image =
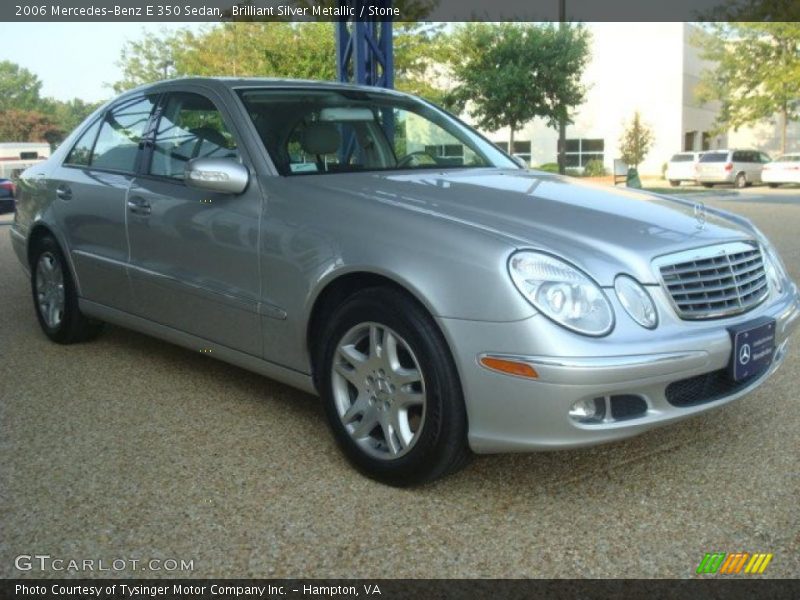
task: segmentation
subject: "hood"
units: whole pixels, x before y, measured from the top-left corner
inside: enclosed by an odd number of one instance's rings
[[[656,275],[651,266],[651,259],[664,254],[728,241],[755,238],[746,220],[711,208],[696,209],[697,202],[640,191],[586,183],[576,179],[535,171],[489,169],[469,169],[440,172],[331,174],[303,178],[304,184],[357,197],[362,200],[389,204],[400,209],[418,212],[425,218],[449,221],[505,238],[513,247],[542,249],[560,256],[582,268],[604,286],[610,286],[618,273],[627,272],[646,284],[657,284]]]

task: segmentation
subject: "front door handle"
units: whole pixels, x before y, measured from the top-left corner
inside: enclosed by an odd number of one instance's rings
[[[57,198],[67,201],[72,199],[72,193],[70,187],[62,184],[56,188],[56,194]]]
[[[151,207],[149,203],[144,199],[140,197],[133,197],[128,199],[127,204],[129,211],[134,214],[141,215],[149,215],[151,212]]]

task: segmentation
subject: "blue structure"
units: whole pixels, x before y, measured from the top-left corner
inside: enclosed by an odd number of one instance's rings
[[[341,82],[346,82],[388,88],[393,88],[394,80],[392,21],[364,21],[357,19],[365,0],[338,0],[338,5],[352,7],[356,16],[353,20],[341,20],[337,23],[336,36],[337,68],[338,77]],[[391,8],[393,0],[372,0],[369,4],[382,8]]]
[[[355,16],[352,20],[342,19],[336,23],[336,33],[337,75],[341,82],[388,88],[394,88],[394,78],[392,24],[391,20],[377,21],[365,21],[358,19],[365,0],[336,0],[339,7],[351,7]],[[356,141],[352,131],[344,131],[345,142],[339,158],[342,163],[348,163],[356,149]],[[384,110],[382,117],[383,128],[390,142],[394,143],[394,116],[390,110]],[[382,8],[391,8],[393,0],[371,0],[370,5]]]

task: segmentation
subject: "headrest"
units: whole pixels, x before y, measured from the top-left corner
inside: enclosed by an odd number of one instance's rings
[[[315,122],[305,128],[301,135],[301,146],[305,152],[314,155],[323,155],[335,153],[339,150],[341,140],[341,136],[336,125],[332,123],[322,122]]]

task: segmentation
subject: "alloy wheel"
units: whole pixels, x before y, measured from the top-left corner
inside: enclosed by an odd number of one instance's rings
[[[58,259],[50,252],[45,252],[39,258],[36,269],[36,295],[39,311],[48,328],[55,329],[61,324],[64,314],[65,303],[64,280],[62,269]]]
[[[372,457],[384,460],[396,459],[408,453],[419,439],[424,426],[426,402],[425,380],[418,361],[408,342],[392,329],[375,322],[365,322],[352,327],[337,344],[331,374],[335,407],[347,433],[362,450]]]

